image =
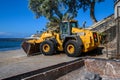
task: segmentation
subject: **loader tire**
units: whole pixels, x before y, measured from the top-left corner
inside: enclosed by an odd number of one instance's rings
[[[55,51],[54,45],[51,41],[47,40],[47,41],[42,42],[40,46],[41,53],[45,55],[53,55]]]
[[[77,43],[75,40],[70,40],[65,44],[65,48],[64,49],[66,54],[71,57],[77,57],[81,55],[81,48]]]

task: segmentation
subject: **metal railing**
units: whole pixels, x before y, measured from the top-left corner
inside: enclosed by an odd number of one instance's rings
[[[92,31],[93,30],[99,32],[103,32],[107,30],[113,26],[115,26],[114,14],[113,16],[113,14],[109,16],[110,17],[105,18],[101,21],[98,22],[94,24],[90,27]]]

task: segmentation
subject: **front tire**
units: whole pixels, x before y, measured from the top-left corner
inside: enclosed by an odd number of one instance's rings
[[[47,40],[47,41],[42,42],[40,46],[41,53],[45,55],[53,55],[55,51],[54,45],[52,41]]]
[[[75,40],[69,40],[65,45],[65,49],[64,47],[65,51],[65,52],[68,56],[73,57],[77,57],[81,55],[81,49],[80,44],[79,46]]]

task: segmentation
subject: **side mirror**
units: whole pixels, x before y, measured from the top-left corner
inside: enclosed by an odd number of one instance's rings
[[[41,34],[43,31],[40,31]]]

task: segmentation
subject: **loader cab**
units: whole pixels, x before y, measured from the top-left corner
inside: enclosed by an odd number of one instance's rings
[[[78,28],[78,26],[77,21],[63,21],[62,23],[61,21],[60,28],[61,39],[65,39],[66,36],[68,36],[72,35],[72,28]]]

